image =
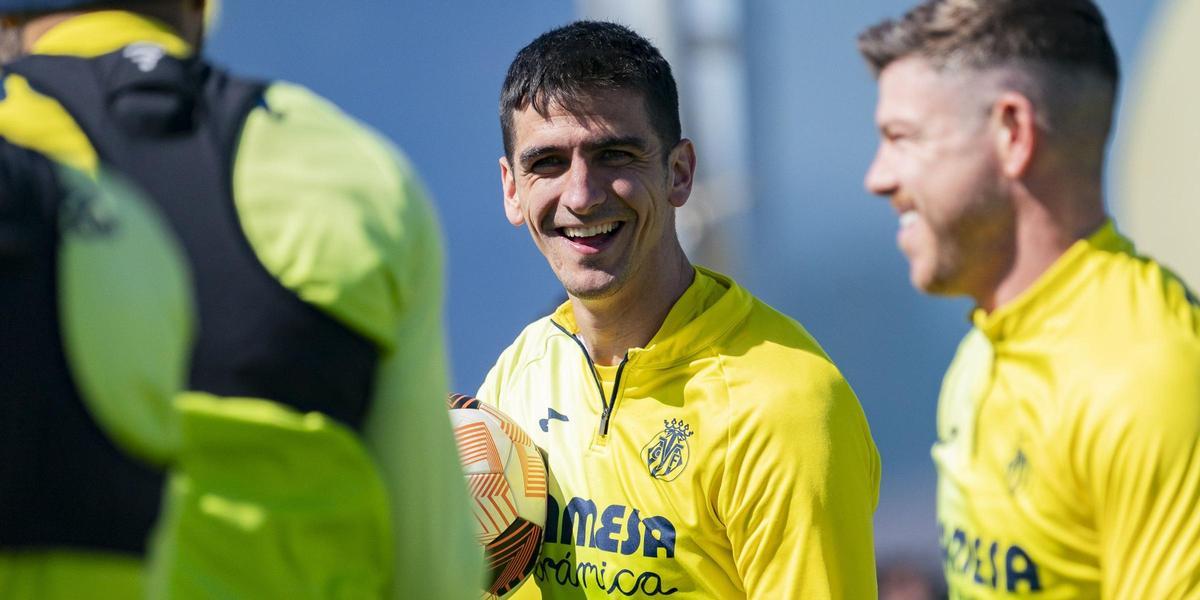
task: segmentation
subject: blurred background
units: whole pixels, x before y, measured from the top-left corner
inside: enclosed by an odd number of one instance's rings
[[[680,86],[684,134],[696,140],[700,161],[696,194],[680,215],[681,234],[694,261],[727,272],[767,302],[804,323],[841,367],[861,398],[885,464],[877,521],[877,549],[893,599],[935,596],[915,574],[937,571],[939,554],[934,524],[934,472],[927,452],[934,437],[934,408],[941,375],[967,325],[968,302],[924,298],[909,288],[906,263],[893,244],[897,218],[885,203],[864,193],[860,182],[874,151],[874,85],[853,44],[860,29],[909,8],[908,0],[849,0],[829,4],[788,0],[643,0],[394,2],[353,0],[347,2],[227,0],[208,49],[211,56],[242,74],[288,79],[308,86],[391,138],[416,164],[440,210],[448,246],[448,325],[455,391],[474,392],[495,358],[527,323],[548,313],[561,297],[560,288],[524,230],[511,227],[503,217],[497,161],[502,151],[497,115],[498,92],[508,63],[518,49],[549,28],[583,17],[612,19],[631,26],[656,43],[672,63]],[[1192,230],[1200,221],[1194,172],[1199,165],[1200,93],[1194,60],[1200,49],[1200,2],[1193,0],[1138,2],[1100,0],[1123,64],[1123,92],[1109,170],[1108,202],[1123,228],[1143,247],[1199,283],[1200,263]]]

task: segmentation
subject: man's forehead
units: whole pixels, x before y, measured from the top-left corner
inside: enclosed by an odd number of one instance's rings
[[[547,135],[575,137],[604,136],[627,137],[633,135],[652,137],[653,129],[641,93],[616,90],[577,95],[564,100],[552,99],[541,112],[531,103],[513,113],[515,140],[518,146],[525,144],[524,138]]]
[[[913,56],[902,58],[890,64],[881,71],[878,81],[879,97],[876,113],[877,120],[881,123],[891,120],[902,120],[922,118],[932,114],[945,114],[961,107],[968,97],[970,76],[937,70],[925,59]]]

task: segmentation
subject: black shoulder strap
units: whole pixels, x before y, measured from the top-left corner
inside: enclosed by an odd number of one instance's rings
[[[127,458],[95,424],[80,397],[62,345],[57,281],[60,208],[67,196],[50,160],[0,140],[0,550],[58,547],[95,548],[140,555],[156,515],[162,479],[148,467]]]
[[[138,182],[163,210],[187,252],[192,268],[201,326],[193,355],[190,387],[221,396],[251,396],[280,402],[303,412],[319,411],[360,430],[373,388],[378,351],[373,343],[296,296],[265,269],[242,229],[232,191],[233,162],[247,115],[262,102],[266,84],[235,78],[199,59],[176,59],[152,44],[136,44],[94,59],[63,56],[27,56],[8,69],[27,78],[34,89],[59,101],[89,138],[102,161]],[[277,218],[288,218],[286,208]]]
[[[4,70],[25,77],[35,90],[57,100],[74,119],[101,157],[122,171],[139,171],[144,164],[134,162],[144,152],[161,154],[163,142],[180,141],[195,132],[204,132],[213,155],[231,158],[246,116],[255,105],[261,103],[267,83],[231,77],[198,58],[179,59],[165,54],[156,44],[138,43],[93,60],[69,56],[31,55],[5,66]]]

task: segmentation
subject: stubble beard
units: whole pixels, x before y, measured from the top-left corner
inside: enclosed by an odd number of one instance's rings
[[[1014,217],[999,187],[986,189],[969,210],[948,226],[931,227],[934,240],[934,270],[929,281],[922,291],[930,294],[945,296],[969,296],[977,300],[991,294],[1011,265],[1014,258],[1011,251],[1015,234]]]
[[[582,281],[573,280],[569,281],[564,277],[559,277],[560,282],[569,296],[586,301],[594,301],[606,299],[616,295],[627,283],[630,274],[628,269],[624,269],[615,274],[602,271],[611,278],[607,282],[600,285],[589,285]],[[600,268],[588,268],[584,279],[591,280],[599,276]]]

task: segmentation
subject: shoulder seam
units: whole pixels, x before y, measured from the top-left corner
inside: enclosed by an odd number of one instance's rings
[[[555,329],[551,334],[543,337],[539,350],[535,355],[522,359],[514,364],[507,379],[511,379],[521,373],[546,357],[549,353],[548,345],[553,341],[555,334],[560,335],[562,334]],[[545,328],[547,324],[542,321],[548,321],[549,317],[542,317],[526,326],[522,333],[518,335],[518,340],[523,335],[531,328],[536,326]]]

